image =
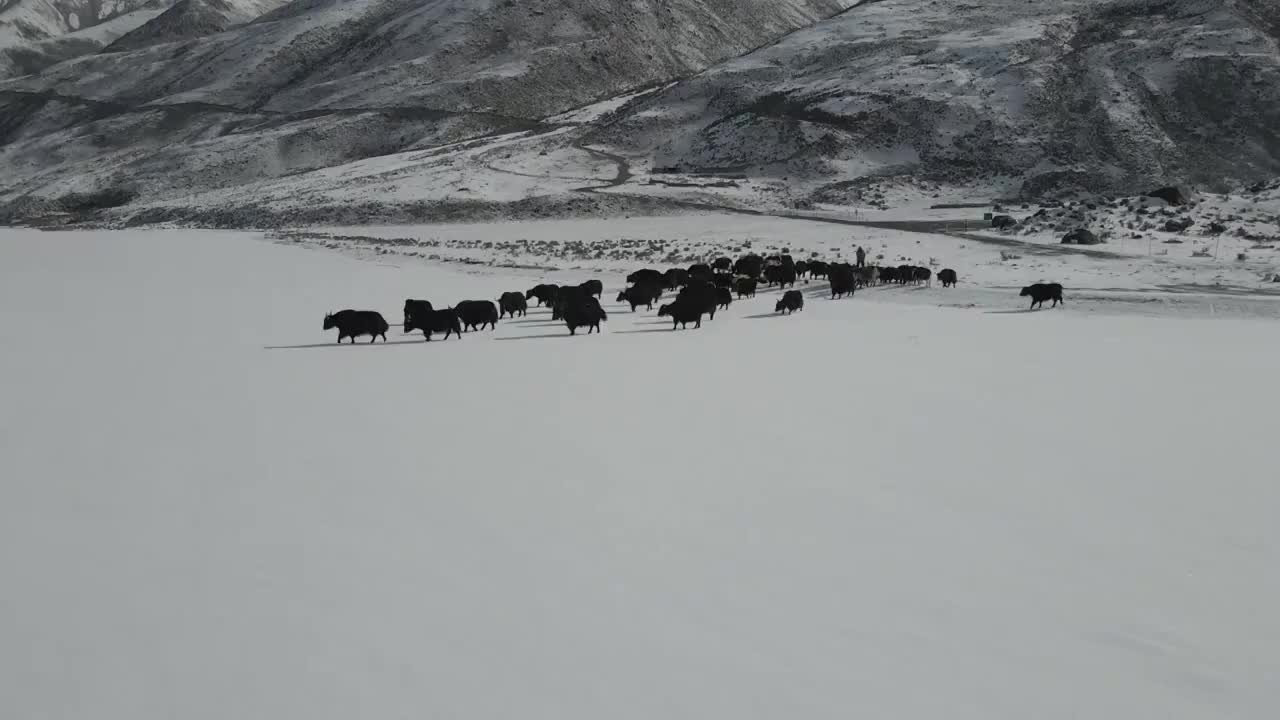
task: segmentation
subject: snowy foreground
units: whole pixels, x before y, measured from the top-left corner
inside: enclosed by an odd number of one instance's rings
[[[540,310],[491,332],[433,344],[396,334],[388,345],[339,347],[320,329],[324,312],[349,307],[379,309],[395,324],[406,296],[447,303],[531,286],[529,275],[470,274],[426,264],[370,261],[233,234],[183,232],[71,234],[0,231],[0,309],[10,333],[0,347],[5,399],[0,408],[0,715],[6,718],[314,720],[364,718],[691,718],[1270,718],[1280,713],[1280,538],[1275,428],[1280,325],[1269,319],[1152,317],[1059,310],[1024,314],[1015,290],[1003,311],[813,297],[796,317],[774,317],[772,294],[739,303],[699,331],[680,332],[612,304],[621,275],[606,273],[606,334],[571,339]]]

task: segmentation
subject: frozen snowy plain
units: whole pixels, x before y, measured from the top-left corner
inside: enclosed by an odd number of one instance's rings
[[[236,234],[181,231],[64,234],[0,230],[0,313],[10,331],[0,348],[4,403],[0,407],[0,717],[89,719],[610,718],[1273,718],[1280,710],[1280,546],[1275,428],[1280,327],[1274,320],[1054,311],[1027,314],[1013,290],[1004,308],[945,308],[925,302],[811,299],[802,314],[776,318],[770,294],[741,303],[699,331],[677,332],[605,301],[611,316],[604,335],[570,338],[540,310],[491,332],[430,344],[399,335],[389,345],[338,347],[320,328],[324,312],[345,307],[380,309],[394,324],[405,296],[447,303],[531,286],[532,271],[433,265],[387,254],[363,259]],[[584,272],[615,291],[622,276]]]

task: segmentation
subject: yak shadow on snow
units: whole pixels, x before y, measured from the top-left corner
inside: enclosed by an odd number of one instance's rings
[[[335,342],[280,346],[262,346],[266,350],[286,350],[305,349],[338,348],[381,347],[385,346],[419,344],[425,344],[425,341],[421,339],[411,340],[407,339],[405,340],[380,341],[375,343],[359,342],[353,344],[345,342],[341,344]]]
[[[984,312],[984,314],[993,314],[997,315],[1010,314],[1027,314],[1039,312],[1042,310],[1040,309],[1035,309],[1022,308],[1018,309],[990,310]]]
[[[495,341],[507,341],[530,340],[544,339],[567,338],[576,337],[565,332],[564,333],[550,334],[511,336],[494,338]]]
[[[610,334],[634,334],[657,333],[669,333],[674,331],[669,327],[631,330],[618,331]],[[690,332],[696,328],[689,327]],[[670,325],[664,322],[663,325]]]
[[[741,319],[757,319],[788,317],[791,313],[785,314],[781,313],[774,311],[776,312],[762,313],[752,315],[742,316]]]

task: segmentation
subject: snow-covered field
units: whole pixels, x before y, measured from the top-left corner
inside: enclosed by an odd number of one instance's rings
[[[867,247],[870,264],[889,265],[909,264],[958,270],[961,286],[953,290],[893,287],[872,288],[859,298],[893,303],[960,307],[984,312],[1018,307],[1017,289],[1034,282],[1063,283],[1075,313],[1172,316],[1257,317],[1280,319],[1280,283],[1270,281],[1280,270],[1280,258],[1260,253],[1246,263],[1224,259],[1137,255],[1120,243],[1081,248],[1001,236],[970,233],[963,237],[789,218],[716,213],[671,216],[409,226],[365,226],[273,233],[281,242],[328,249],[392,264],[443,262],[460,265],[470,272],[516,274],[529,286],[541,280],[563,283],[602,273],[617,280],[638,267],[685,266],[724,255],[791,253],[797,258],[853,261],[855,246]]]
[[[1068,290],[1068,309],[1025,314],[1015,292],[984,285],[991,307],[949,308],[941,288],[827,301],[815,289],[803,313],[778,318],[769,293],[737,304],[698,331],[673,332],[650,313],[623,312],[605,296],[610,318],[604,335],[570,338],[542,312],[446,343],[396,335],[386,344],[339,347],[320,328],[324,312],[347,307],[379,309],[395,324],[406,296],[446,303],[529,287],[538,271],[447,264],[373,251],[363,258],[240,234],[175,231],[63,234],[0,230],[0,313],[11,333],[0,347],[5,399],[0,408],[0,716],[8,718],[559,718],[1268,718],[1280,711],[1274,668],[1280,665],[1280,544],[1274,430],[1280,333],[1274,320],[1086,312]],[[616,293],[620,274],[580,270],[577,277],[600,277]]]

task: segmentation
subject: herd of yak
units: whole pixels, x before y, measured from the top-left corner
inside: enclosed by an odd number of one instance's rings
[[[804,296],[794,288],[797,279],[827,279],[833,299],[853,296],[857,289],[880,284],[932,284],[933,274],[929,268],[906,265],[894,267],[865,266],[817,261],[795,261],[787,254],[766,258],[751,253],[735,261],[723,256],[712,263],[666,270],[642,269],[627,275],[628,286],[617,295],[616,302],[629,304],[634,312],[640,305],[652,310],[666,292],[677,292],[674,301],[659,306],[658,316],[672,319],[672,330],[692,324],[699,329],[704,315],[713,320],[717,310],[726,309],[736,298],[753,297],[761,283],[784,290],[774,312],[791,313],[804,308]],[[525,292],[505,292],[496,303],[486,300],[464,301],[446,309],[435,309],[428,300],[405,300],[403,332],[421,331],[429,342],[434,334],[443,333],[445,340],[466,330],[494,329],[501,317],[525,316],[530,299],[552,309],[552,321],[563,321],[572,336],[580,329],[598,332],[607,315],[600,302],[604,289],[600,280],[590,280],[578,285],[541,284]],[[386,340],[387,322],[379,312],[346,310],[324,316],[324,330],[338,328],[338,342],[363,335]],[[1062,286],[1057,284],[1036,284],[1023,289],[1020,296],[1032,298],[1032,309],[1050,299],[1055,307],[1062,299]],[[950,268],[937,272],[937,279],[947,288],[957,284],[957,273]]]

